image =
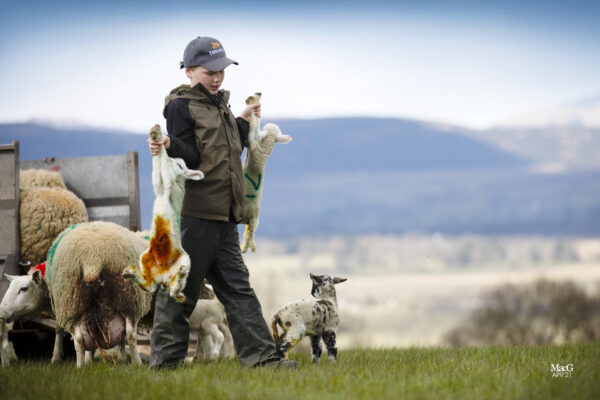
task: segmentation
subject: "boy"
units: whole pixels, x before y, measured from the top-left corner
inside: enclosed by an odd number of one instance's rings
[[[250,285],[248,272],[242,259],[236,223],[241,219],[244,203],[244,185],[242,172],[241,155],[249,130],[249,117],[253,111],[260,119],[260,105],[247,106],[238,118],[234,118],[228,106],[229,92],[220,89],[227,66],[238,63],[228,58],[220,42],[211,37],[198,37],[187,44],[181,65],[190,81],[190,86],[183,85],[175,89],[166,97],[164,110],[169,136],[163,136],[158,143],[148,139],[151,154],[156,155],[164,144],[169,156],[183,158],[189,168],[202,170],[206,178],[199,181],[187,181],[181,216],[182,245],[192,260],[191,268],[184,291],[186,302],[178,303],[161,288],[157,296],[151,344],[150,368],[172,368],[181,365],[187,353],[189,333],[189,318],[198,298],[203,279],[207,278],[225,309],[237,354],[243,366],[271,366],[287,368],[298,368],[297,362],[284,360],[276,355],[276,346],[262,314],[260,303]]]

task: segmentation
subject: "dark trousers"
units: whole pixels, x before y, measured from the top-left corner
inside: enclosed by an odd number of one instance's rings
[[[150,367],[177,365],[183,361],[187,354],[189,337],[189,318],[197,302],[203,281],[205,277],[212,286],[217,297],[224,305],[236,352],[242,365],[249,366],[277,358],[274,340],[262,315],[261,306],[249,282],[249,274],[241,255],[238,232],[235,223],[200,219],[182,216],[181,221],[182,245],[191,258],[191,267],[184,292],[187,300],[183,303],[178,303],[161,288],[157,295],[151,342]]]

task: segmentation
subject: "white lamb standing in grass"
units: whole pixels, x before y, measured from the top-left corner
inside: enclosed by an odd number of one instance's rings
[[[250,117],[250,125],[248,137],[248,147],[244,163],[245,191],[245,203],[244,214],[240,223],[246,223],[246,228],[241,247],[242,254],[250,248],[252,252],[256,251],[256,244],[254,240],[254,234],[258,226],[258,222],[266,162],[272,151],[276,142],[287,143],[293,139],[288,135],[283,135],[277,125],[273,124],[266,124],[262,130],[260,130],[260,119],[252,113]],[[260,103],[261,93],[256,93],[245,101],[247,105]]]
[[[310,276],[313,283],[311,293],[318,300],[310,299],[297,300],[287,304],[274,315],[272,322],[272,332],[277,345],[277,351],[281,357],[287,357],[286,352],[299,343],[304,336],[310,335],[312,362],[319,363],[322,352],[320,343],[321,337],[326,345],[329,361],[333,363],[337,361],[336,331],[339,321],[336,291],[334,285],[346,281],[346,278],[332,277],[325,275],[313,275],[311,272]],[[277,326],[281,327],[283,334],[279,335]]]
[[[208,360],[214,360],[221,354],[226,358],[230,359],[234,358],[233,340],[228,327],[223,305],[215,297],[211,299],[199,299],[189,319],[190,332],[196,332],[198,337],[197,346],[192,362],[199,360],[201,355]]]
[[[146,291],[154,292],[161,284],[177,302],[185,302],[185,296],[182,292],[185,286],[191,263],[190,258],[181,245],[180,217],[185,189],[185,179],[199,180],[205,177],[201,171],[188,169],[184,161],[179,158],[169,158],[163,145],[158,155],[152,157],[153,168],[152,173],[152,181],[156,197],[153,210],[152,235],[150,239],[150,246],[140,257],[139,263],[140,267],[133,265],[125,269],[123,276],[130,278]],[[157,142],[162,135],[160,125],[155,125],[150,132],[150,137]]]

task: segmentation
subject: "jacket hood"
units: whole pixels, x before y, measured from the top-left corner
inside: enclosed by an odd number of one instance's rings
[[[199,83],[192,87],[188,84],[183,84],[171,90],[165,99],[165,104],[163,110],[163,115],[166,119],[167,113],[167,107],[171,101],[177,98],[183,98],[195,100],[201,102],[207,102],[218,106],[222,101],[226,106],[230,96],[230,92],[222,89],[215,95],[211,95],[201,83]]]

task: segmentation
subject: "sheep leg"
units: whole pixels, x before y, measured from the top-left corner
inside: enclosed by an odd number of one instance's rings
[[[219,352],[224,341],[224,336],[218,328],[216,324],[212,323],[203,324],[203,327],[208,334],[205,336],[204,345],[204,350],[206,355],[209,360],[213,361],[217,359]]]
[[[125,336],[124,334],[124,336],[119,345],[121,357],[122,361],[125,362],[127,361],[127,353],[126,349],[127,343],[127,331]]]
[[[202,339],[202,349],[204,356],[205,359],[210,360],[214,360],[214,358],[211,358],[215,344],[211,333],[207,332],[206,331]]]
[[[148,292],[154,292],[158,285],[155,281],[147,282],[139,268],[135,265],[131,265],[123,270],[122,275],[124,278],[128,278],[138,285],[144,290]],[[140,266],[142,263],[140,260]]]
[[[154,192],[157,197],[163,194],[165,190],[162,176],[161,172],[162,160],[167,157],[166,151],[163,146],[160,150],[158,155],[152,157],[152,181]]]
[[[1,340],[0,349],[1,367],[8,367],[10,363],[9,345],[8,338],[8,330],[6,324],[5,318],[0,318],[0,330]]]
[[[52,358],[51,361],[52,364],[59,362],[62,358],[63,352],[63,346],[64,328],[57,325],[55,331],[55,340]]]
[[[77,368],[82,368],[84,361],[84,356],[85,350],[83,340],[83,334],[80,327],[76,326],[74,329],[73,337],[76,354],[76,364]]]
[[[258,223],[258,219],[255,217],[253,217],[246,226],[241,251],[242,253],[246,253],[249,247],[253,253],[256,251],[256,244],[254,240],[254,233]]]
[[[93,352],[91,351],[87,350],[85,351],[84,360],[84,364],[87,365],[91,364],[92,362],[92,358]]]
[[[321,339],[321,338],[320,334],[315,336],[310,336],[312,361],[314,363],[318,363],[320,362],[320,358],[322,354],[322,348],[320,343]]]
[[[219,330],[224,334],[224,340],[222,348],[221,346],[220,356],[229,359],[233,359],[235,355],[233,339],[230,331],[226,323],[219,324]]]
[[[280,343],[278,346],[278,353],[281,357],[285,357],[287,360],[287,352],[299,343],[306,333],[306,328],[302,327],[296,327],[298,328],[293,328],[284,333],[280,338]]]
[[[182,303],[186,300],[186,296],[182,293],[185,287],[188,274],[190,269],[191,261],[189,257],[185,252],[179,258],[175,265],[171,266],[177,270],[175,276],[170,285],[170,296],[174,298],[177,302]]]
[[[337,360],[336,334],[335,331],[325,331],[322,335],[325,344],[327,349],[328,357],[330,363],[335,363]]]
[[[192,362],[195,362],[200,360],[201,356],[201,351],[202,351],[201,347],[204,340],[204,335],[206,334],[202,329],[198,329],[196,333],[197,333],[197,337],[196,348],[194,354],[194,356]]]
[[[137,322],[130,318],[126,316],[126,337],[127,343],[129,347],[132,363],[138,365],[142,365],[141,358],[137,346],[137,338],[136,334],[137,330]]]

